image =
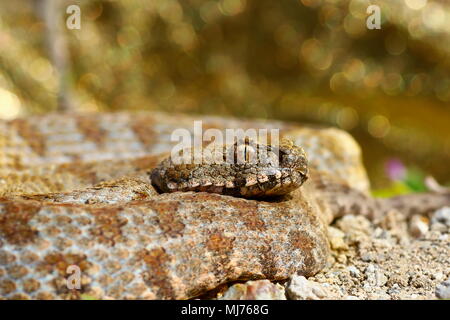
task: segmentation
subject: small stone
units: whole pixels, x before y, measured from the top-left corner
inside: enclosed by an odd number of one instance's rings
[[[440,233],[446,232],[448,228],[445,224],[438,222],[434,222],[431,226],[431,230]]]
[[[436,289],[435,293],[437,298],[442,299],[450,299],[450,279],[448,279],[437,286]]]
[[[381,229],[383,228],[378,227],[374,230],[373,235],[373,237],[376,238],[381,238],[385,239],[386,237],[386,230]]]
[[[365,262],[369,262],[376,261],[376,258],[375,253],[372,252],[369,252],[361,254],[361,260]]]
[[[369,220],[362,216],[347,215],[338,220],[336,224],[338,228],[346,234],[351,235],[360,235],[362,234],[366,235],[370,235],[372,231],[371,228],[371,224]]]
[[[437,223],[441,223],[447,226],[448,227],[450,227],[450,207],[444,207],[440,209],[435,211],[431,219],[431,222],[432,224]]]
[[[375,271],[375,266],[373,264],[369,264],[366,269],[365,271],[367,275],[367,273],[374,273]]]
[[[395,286],[404,287],[408,286],[409,279],[408,275],[407,275],[403,273],[398,273],[394,274],[391,274],[390,276],[387,284],[393,287]]]
[[[329,299],[331,294],[328,289],[321,284],[313,281],[308,280],[303,276],[293,275],[287,285],[286,292],[289,298],[295,300],[312,300]]]
[[[431,275],[431,277],[432,279],[440,281],[441,280],[444,278],[444,274],[442,272],[438,272],[436,273]]]
[[[372,293],[369,293],[367,297],[370,300],[390,300],[391,298],[391,296],[387,293],[381,290],[378,290]]]
[[[355,277],[359,277],[360,275],[360,271],[354,266],[349,266],[347,269],[349,272],[351,276]]]
[[[345,264],[347,263],[347,256],[344,254],[339,254],[336,258],[336,260],[338,263]]]
[[[419,275],[412,277],[410,281],[410,285],[411,285],[416,288],[426,288],[428,283],[429,283],[428,279],[424,276],[422,275]]]
[[[328,226],[328,235],[330,243],[331,248],[334,250],[346,250],[349,248],[348,247],[344,240],[345,234],[340,230],[336,228],[330,226],[329,228]]]
[[[400,293],[400,286],[397,284],[395,284],[386,292],[391,295],[398,294]]]
[[[374,287],[379,287],[383,286],[387,283],[388,279],[382,271],[377,267],[373,264],[369,264],[365,271],[365,276],[366,274],[367,279],[366,281],[367,285]]]
[[[419,215],[413,215],[411,219],[409,225],[410,234],[416,238],[421,238],[425,236],[429,230],[429,222],[427,218],[423,216]]]
[[[243,284],[239,283],[232,286],[227,290],[219,300],[286,300],[285,292],[285,288],[278,284],[274,284],[267,280],[257,280],[255,281],[249,281]]]

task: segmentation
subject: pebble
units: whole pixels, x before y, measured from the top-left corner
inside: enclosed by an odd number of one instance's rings
[[[428,278],[423,275],[416,275],[412,277],[410,281],[410,285],[416,288],[426,288],[429,282]]]
[[[334,250],[346,250],[349,248],[348,247],[344,240],[345,234],[345,233],[338,229],[332,226],[328,227],[328,235],[330,243],[331,248]]]
[[[440,281],[441,280],[444,278],[444,274],[442,272],[438,272],[431,275],[431,277],[432,279]]]
[[[360,271],[354,266],[351,266],[347,267],[347,269],[349,272],[351,276],[355,277],[359,277],[360,275]]]
[[[249,281],[245,283],[241,283],[235,284],[228,289],[219,300],[286,300],[285,292],[285,288],[279,284],[274,284],[267,280],[257,280],[255,281]]]
[[[329,299],[331,294],[328,289],[321,284],[313,281],[308,280],[303,276],[293,275],[287,285],[286,292],[289,298],[295,300],[312,300]]]
[[[365,271],[365,274],[367,278],[365,283],[369,286],[379,287],[383,286],[387,283],[388,279],[382,271],[377,267],[373,264],[369,264]]]
[[[342,264],[346,264],[347,262],[347,256],[345,254],[341,254],[337,256],[336,259],[337,262]]]
[[[376,257],[375,253],[371,252],[366,252],[368,253],[362,253],[361,256],[361,260],[365,262],[369,262],[376,261]]]
[[[398,284],[394,284],[390,289],[388,289],[387,293],[391,295],[398,294],[400,293],[400,286]]]
[[[423,216],[419,215],[413,215],[409,223],[409,229],[412,236],[416,238],[421,238],[425,236],[428,233],[429,229],[429,222],[427,218]]]
[[[372,231],[371,229],[371,225],[370,221],[365,218],[366,217],[360,216],[346,215],[337,221],[336,226],[346,234],[351,235],[355,235],[355,236],[363,234],[370,235]]]
[[[376,238],[386,239],[386,230],[381,229],[383,228],[378,227],[374,230],[373,235],[373,237]]]
[[[441,223],[447,226],[448,227],[450,227],[450,207],[443,207],[443,208],[436,210],[433,215],[431,221],[432,225],[434,223]]]
[[[445,224],[438,222],[434,222],[431,226],[431,230],[440,233],[446,232],[447,228],[448,228]]]
[[[448,279],[437,286],[436,289],[435,293],[437,298],[442,299],[450,299],[450,279]]]

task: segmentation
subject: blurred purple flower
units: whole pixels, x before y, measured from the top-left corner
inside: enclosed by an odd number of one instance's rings
[[[391,180],[396,181],[403,180],[406,176],[406,169],[403,163],[398,159],[391,159],[386,162],[385,166],[385,170],[387,175]]]

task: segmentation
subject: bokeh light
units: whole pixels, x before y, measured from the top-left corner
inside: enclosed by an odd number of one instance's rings
[[[7,90],[0,87],[0,119],[4,119],[6,120],[13,119],[17,117],[22,114],[22,107],[19,98],[13,93]]]

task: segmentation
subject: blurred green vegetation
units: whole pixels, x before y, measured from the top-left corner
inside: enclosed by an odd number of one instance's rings
[[[20,2],[4,1],[0,2],[0,118],[6,118],[58,110],[60,91],[70,90],[70,100],[76,111],[135,110],[159,110],[244,117],[272,118],[337,126],[350,132],[361,144],[371,180],[375,188],[390,188],[391,180],[384,170],[388,158],[397,157],[407,166],[416,166],[441,182],[450,181],[450,53],[450,2],[446,0],[280,0],[190,0],[78,1],[24,0]],[[81,9],[81,30],[65,29],[66,6],[77,3]],[[370,4],[380,5],[382,12],[381,30],[366,29],[367,8]],[[49,53],[67,50],[67,70],[61,70],[57,59]],[[52,19],[63,28],[58,32],[49,32]],[[61,47],[51,47],[57,37],[61,37],[67,42]],[[57,7],[53,15],[44,15],[53,5]]]
[[[381,189],[377,189],[372,192],[373,195],[377,197],[388,197],[416,192],[424,192],[428,190],[427,186],[425,184],[425,176],[424,172],[419,169],[412,167],[414,168],[405,168],[405,173],[403,177],[398,179],[392,179],[392,183],[387,187]]]
[[[81,294],[81,300],[100,300],[95,297],[90,295],[85,294]]]

